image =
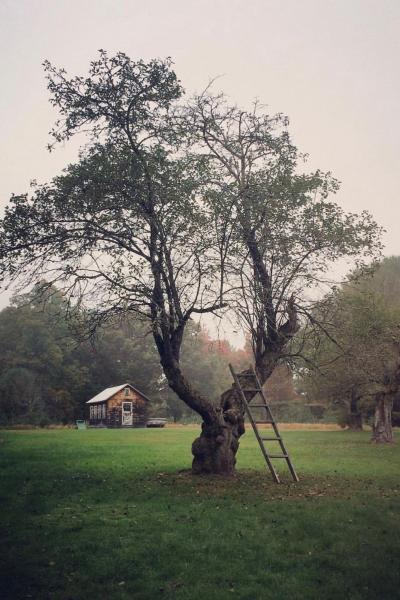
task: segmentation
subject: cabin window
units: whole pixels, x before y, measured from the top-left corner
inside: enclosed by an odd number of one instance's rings
[[[130,394],[130,388],[128,387],[126,387],[124,391],[125,391],[125,396],[129,396]]]
[[[90,406],[90,419],[96,420],[105,419],[106,417],[106,403],[102,404]]]

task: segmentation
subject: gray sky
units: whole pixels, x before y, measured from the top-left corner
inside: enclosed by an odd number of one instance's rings
[[[112,52],[122,50],[133,58],[173,57],[176,71],[188,93],[203,89],[211,78],[221,75],[218,84],[232,99],[247,107],[254,97],[267,104],[270,112],[283,112],[290,116],[292,137],[299,148],[310,155],[310,166],[332,171],[343,184],[337,199],[349,211],[368,209],[386,229],[386,254],[400,254],[400,203],[398,198],[400,165],[400,128],[398,112],[400,104],[400,0],[161,0],[0,0],[0,53],[1,75],[0,117],[0,210],[5,206],[11,193],[25,193],[31,180],[47,181],[76,157],[77,141],[72,142],[50,154],[46,150],[48,134],[56,115],[49,103],[41,63],[46,57],[57,66],[64,66],[70,74],[85,74],[99,47]],[[2,295],[0,308],[8,298]]]

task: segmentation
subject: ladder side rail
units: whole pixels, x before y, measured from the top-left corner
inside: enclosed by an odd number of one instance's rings
[[[277,427],[273,414],[267,402],[259,380],[257,375],[252,365],[251,368],[258,386],[260,387],[261,391],[261,395],[265,403],[267,410],[271,416],[272,426],[276,434],[280,439],[278,440],[283,454],[285,455],[285,459],[287,463],[290,472],[294,481],[299,482],[299,478],[293,465],[289,454]]]
[[[231,364],[229,366],[237,389],[242,399],[247,414],[259,444],[260,448],[275,481],[280,484],[279,476],[270,459],[273,458],[283,458],[285,459],[292,477],[295,482],[299,481],[298,477],[285,445],[281,436],[269,405],[265,396],[261,385],[254,368],[250,366],[251,372],[241,376],[236,375]],[[256,420],[252,417],[251,408],[264,408],[267,413],[268,423],[272,425],[275,435],[275,440],[278,441],[281,449],[282,455],[269,455],[262,438],[259,433]],[[262,404],[250,405],[251,400],[248,402],[244,391],[252,392],[261,396]],[[243,389],[241,380],[246,378],[247,382],[249,378],[253,379],[256,383],[258,387],[254,386],[254,389]]]
[[[255,380],[260,390],[260,394],[261,396],[266,409],[269,414],[270,420],[271,420],[271,424],[277,437],[281,437],[274,417],[270,407],[265,396],[263,389],[256,373],[253,367],[251,365],[251,369]],[[249,405],[250,407],[251,409],[251,405]]]
[[[293,479],[295,482],[299,482],[299,478],[292,462],[289,455],[287,455],[286,460],[288,467]]]
[[[260,393],[268,411],[269,411],[271,418],[275,425],[275,419],[272,412],[270,407],[268,403],[267,402],[262,386],[255,371],[253,367],[251,365],[251,368],[253,372],[254,377],[261,391]]]
[[[280,483],[279,477],[269,457],[265,447],[262,440],[260,436],[255,422],[252,415],[245,395],[242,389],[239,381],[236,374],[233,369],[231,365],[229,365],[236,387],[240,394],[247,414],[255,434],[263,455],[265,460],[274,479],[276,483]]]

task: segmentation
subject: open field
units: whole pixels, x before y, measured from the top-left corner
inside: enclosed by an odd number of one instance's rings
[[[275,485],[266,473],[252,433],[247,433],[239,451],[237,479],[193,478],[186,470],[190,465],[190,445],[196,431],[191,428],[156,430],[106,430],[0,431],[0,552],[1,598],[66,600],[133,599],[221,600],[230,599],[329,599],[380,600],[400,598],[399,556],[400,552],[400,444],[379,448],[368,444],[369,433],[355,434],[341,431],[287,431],[284,436],[301,478],[300,484]]]

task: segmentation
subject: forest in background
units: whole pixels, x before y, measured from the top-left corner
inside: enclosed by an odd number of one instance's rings
[[[88,340],[84,312],[78,305],[71,314],[71,307],[57,287],[46,287],[46,293],[38,283],[28,294],[15,295],[10,305],[0,312],[0,425],[28,424],[44,426],[56,423],[67,424],[86,417],[85,402],[105,388],[129,382],[151,399],[150,416],[163,416],[174,422],[199,422],[199,416],[183,403],[169,387],[161,368],[154,340],[148,329],[148,324],[133,317],[111,321],[97,330],[95,337]],[[283,363],[278,365],[264,387],[275,416],[280,422],[335,422],[355,430],[373,422],[377,400],[386,386],[393,406],[392,423],[400,425],[400,400],[399,383],[394,375],[398,364],[400,332],[400,257],[385,258],[371,277],[341,286],[329,297],[322,299],[315,313],[315,318],[324,311],[325,330],[319,339],[308,340],[303,350],[307,362],[291,362],[291,368]],[[239,370],[247,367],[253,360],[250,340],[242,349],[236,349],[225,339],[212,339],[206,328],[191,319],[185,335],[182,350],[182,364],[184,371],[199,391],[216,402],[223,391],[232,385],[229,363]],[[305,333],[303,328],[294,341],[294,348],[304,343]]]
[[[80,316],[78,311],[72,318],[62,294],[55,288],[49,289],[44,300],[39,293],[39,287],[34,287],[30,293],[13,297],[11,304],[0,312],[0,425],[27,424],[46,426],[53,423],[67,424],[86,416],[85,402],[105,388],[129,382],[151,399],[150,414],[154,416],[165,416],[171,421],[196,422],[199,416],[185,405],[168,386],[160,365],[154,342],[146,324],[132,318],[102,326],[94,339],[80,339]],[[204,327],[192,320],[185,337],[182,352],[183,367],[196,388],[216,401],[222,392],[232,384],[229,362],[239,369],[247,367],[251,362],[251,351],[249,343],[242,349],[236,349],[226,340],[213,340]],[[278,420],[308,421],[316,419],[305,403],[302,393],[296,393],[292,375],[286,366],[276,368],[266,387]]]

